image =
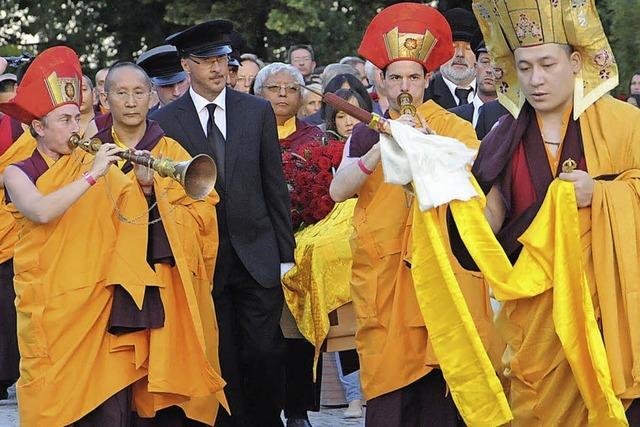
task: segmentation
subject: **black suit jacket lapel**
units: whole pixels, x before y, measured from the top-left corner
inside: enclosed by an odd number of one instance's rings
[[[182,127],[187,138],[190,150],[187,150],[193,155],[203,153],[207,154],[213,157],[213,150],[208,146],[205,135],[200,122],[198,114],[188,91],[177,101],[174,101],[178,103],[178,120],[181,127]],[[182,141],[180,142],[187,143]]]
[[[448,87],[444,81],[444,77],[442,75],[438,75],[434,80],[434,97],[442,107],[446,109],[456,107],[457,105],[456,101]]]
[[[241,156],[241,151],[247,148],[243,143],[243,127],[239,121],[239,117],[243,120],[247,120],[247,115],[251,113],[248,111],[242,111],[241,98],[238,93],[231,89],[227,88],[226,93],[226,130],[226,182],[230,182],[237,165],[238,161]]]

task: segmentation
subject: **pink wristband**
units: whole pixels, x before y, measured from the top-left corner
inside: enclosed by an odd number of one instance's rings
[[[96,180],[95,179],[90,173],[86,172],[83,175],[84,178],[89,185],[92,186],[96,184]]]
[[[373,170],[368,169],[360,157],[357,162],[358,165],[360,169],[363,173],[367,175],[371,175],[373,172]]]

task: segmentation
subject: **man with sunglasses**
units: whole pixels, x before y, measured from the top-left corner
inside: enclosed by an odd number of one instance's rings
[[[289,196],[283,174],[275,117],[269,101],[235,91],[227,87],[228,56],[231,51],[229,35],[233,29],[232,23],[224,20],[213,20],[189,28],[166,39],[167,43],[177,47],[183,69],[190,75],[191,88],[182,97],[152,114],[150,118],[159,122],[167,136],[179,141],[191,155],[206,153],[215,159],[218,170],[216,189],[221,198],[217,208],[219,247],[214,276],[213,297],[218,320],[220,341],[219,352],[223,377],[227,382],[225,390],[233,416],[219,411],[216,425],[267,426],[281,426],[280,414],[283,403],[283,363],[284,341],[279,323],[283,305],[283,294],[280,278],[293,264],[294,241],[290,217]]]

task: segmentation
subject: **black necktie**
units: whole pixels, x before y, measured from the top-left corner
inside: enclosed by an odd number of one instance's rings
[[[469,94],[474,90],[471,88],[468,89],[456,88],[454,92],[457,98],[458,96],[459,102],[458,106],[468,104],[468,98]]]
[[[207,141],[213,151],[214,159],[216,163],[218,175],[218,182],[224,189],[225,165],[225,140],[220,130],[217,126],[214,119],[214,113],[216,108],[216,104],[210,102],[206,107],[209,112],[209,118],[207,124]]]

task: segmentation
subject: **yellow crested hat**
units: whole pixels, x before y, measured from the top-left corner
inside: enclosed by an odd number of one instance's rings
[[[496,86],[499,102],[516,118],[525,101],[524,95],[519,85],[513,52],[518,48],[550,43],[567,44],[582,54],[583,61],[582,70],[575,78],[573,114],[575,119],[594,102],[618,85],[618,70],[614,57],[597,12],[594,0],[473,0],[473,9],[479,23],[487,47],[493,58],[496,69]]]

